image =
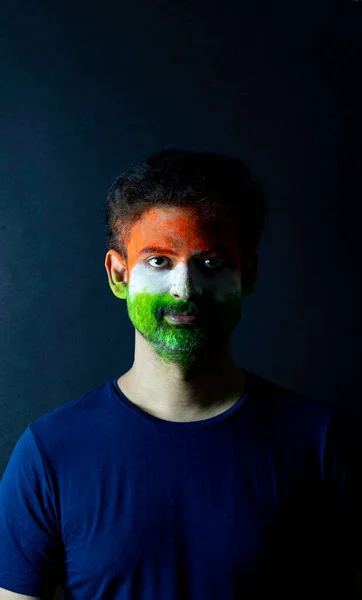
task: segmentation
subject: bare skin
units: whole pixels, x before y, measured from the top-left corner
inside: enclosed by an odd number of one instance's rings
[[[117,380],[118,385],[127,398],[146,412],[162,419],[179,422],[195,421],[213,417],[227,410],[236,403],[243,393],[245,385],[245,373],[234,365],[230,353],[230,347],[203,368],[198,367],[195,373],[186,372],[176,364],[166,365],[159,358],[140,334],[136,330],[135,335],[135,351],[134,362],[131,368]]]
[[[149,341],[135,328],[135,351],[133,366],[117,380],[118,385],[129,400],[146,412],[164,420],[180,422],[194,421],[212,417],[227,411],[244,394],[246,376],[244,372],[234,364],[231,349],[231,334],[223,344],[216,344],[207,361],[196,366],[163,360]],[[111,289],[116,296],[125,299],[124,288],[137,279],[137,268],[144,265],[147,255],[138,255],[141,247],[155,244],[175,250],[170,255],[163,252],[158,257],[166,279],[164,291],[176,301],[202,300],[209,282],[213,280],[215,293],[223,293],[226,283],[218,285],[218,276],[200,276],[192,265],[197,253],[213,245],[214,240],[227,242],[231,249],[231,281],[236,281],[236,286],[241,286],[242,270],[238,249],[229,226],[212,233],[204,232],[187,209],[179,207],[160,208],[155,218],[145,217],[138,229],[134,228],[128,247],[128,262],[115,249],[107,252],[105,264]],[[160,272],[154,263],[152,268],[146,271],[148,285],[158,285]],[[247,262],[248,269],[254,269],[256,278],[257,259],[255,252]],[[187,223],[181,236],[179,222]],[[243,289],[243,297],[249,295],[247,285]],[[189,238],[185,241],[184,230],[191,232]],[[188,264],[188,271],[176,270],[181,264],[181,269]],[[168,260],[167,269],[162,265]],[[182,273],[172,278],[174,273]],[[150,258],[156,254],[150,253]]]

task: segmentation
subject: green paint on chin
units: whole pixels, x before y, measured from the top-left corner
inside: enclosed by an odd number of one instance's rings
[[[128,313],[131,321],[135,327],[152,346],[159,356],[169,362],[177,362],[190,365],[199,361],[201,357],[205,358],[216,346],[226,341],[241,318],[242,295],[241,290],[229,295],[221,302],[212,297],[207,301],[207,314],[200,315],[205,318],[192,325],[177,325],[169,323],[163,316],[167,312],[171,312],[172,308],[183,309],[186,314],[196,311],[192,301],[176,300],[168,294],[161,294],[139,293],[130,298],[127,287],[126,296]]]

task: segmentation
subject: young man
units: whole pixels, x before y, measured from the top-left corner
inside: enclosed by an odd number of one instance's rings
[[[0,486],[0,539],[2,543],[0,585],[14,595],[1,597],[50,597],[55,584],[62,583],[65,597],[74,600],[227,600],[259,598],[266,594],[283,598],[328,597],[331,593],[347,599],[356,597],[360,533],[360,431],[328,407],[318,406],[305,398],[234,365],[231,352],[231,335],[241,318],[243,298],[251,294],[257,274],[257,247],[266,213],[263,197],[240,160],[215,154],[168,150],[149,157],[144,163],[125,172],[111,188],[107,204],[108,249],[105,262],[109,284],[116,297],[124,300],[135,331],[135,355],[130,370],[32,422],[17,443]]]

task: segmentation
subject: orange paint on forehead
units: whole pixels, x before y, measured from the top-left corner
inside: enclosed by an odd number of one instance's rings
[[[233,229],[232,225],[218,222],[211,223],[199,220],[196,208],[190,207],[150,207],[134,225],[130,231],[127,245],[128,263],[129,272],[133,270],[135,264],[147,258],[147,254],[141,254],[141,250],[149,246],[166,249],[170,252],[160,252],[159,254],[172,256],[172,260],[179,262],[187,262],[195,253],[208,250],[214,246],[224,246],[230,259],[235,269],[240,271],[240,253],[236,233]],[[221,254],[216,252],[210,254],[222,258]],[[149,256],[156,253],[149,252]]]

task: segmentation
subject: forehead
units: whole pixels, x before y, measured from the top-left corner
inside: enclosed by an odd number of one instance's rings
[[[146,210],[131,229],[128,239],[128,249],[136,250],[152,242],[177,251],[195,251],[207,249],[211,245],[216,243],[224,245],[234,249],[237,242],[236,232],[232,224],[219,221],[214,222],[206,221],[199,216],[196,207],[167,207],[155,206]]]

